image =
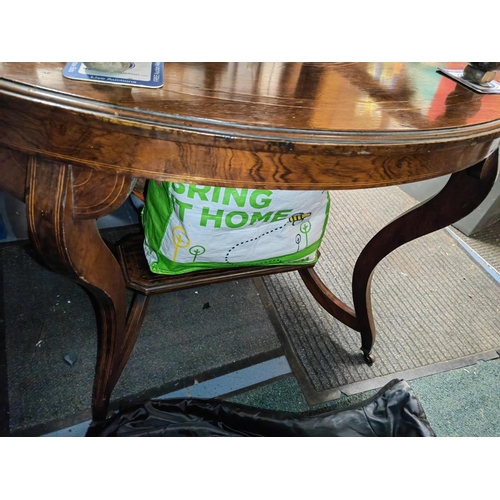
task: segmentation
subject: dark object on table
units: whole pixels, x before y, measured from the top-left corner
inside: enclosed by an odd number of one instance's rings
[[[463,73],[463,77],[467,80],[479,84],[485,84],[490,82],[495,79],[496,72],[500,70],[500,62],[469,62],[465,68]]]
[[[306,416],[285,412],[263,410],[215,399],[188,399],[152,400],[122,411],[106,421],[91,424],[86,437],[138,437],[143,436],[166,437],[184,436],[283,437],[435,437],[421,405],[406,381],[394,379],[370,399],[344,409]]]

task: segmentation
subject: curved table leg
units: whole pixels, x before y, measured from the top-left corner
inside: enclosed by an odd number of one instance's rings
[[[117,371],[116,372],[116,378],[113,382],[113,388],[118,381],[118,379],[126,365],[135,345],[147,311],[150,296],[135,292],[130,305],[125,328],[125,336],[120,353],[120,359]]]
[[[325,310],[337,319],[349,327],[355,330],[359,330],[358,322],[356,316],[355,311],[332,293],[328,288],[321,280],[313,268],[299,269],[299,273],[304,283],[312,295]]]
[[[100,173],[93,174],[86,170],[32,157],[29,162],[26,184],[27,215],[31,240],[46,263],[52,270],[69,278],[83,286],[91,297],[96,313],[98,332],[98,353],[92,400],[93,420],[106,419],[110,396],[124,365],[120,357],[123,350],[125,326],[126,306],[125,286],[121,268],[111,252],[102,240],[96,226],[96,216],[104,215],[116,209],[128,196],[130,184],[129,179]],[[94,182],[88,180],[94,175]]]
[[[452,224],[466,216],[478,207],[488,194],[496,178],[498,167],[498,150],[485,160],[470,168],[453,174],[443,189],[432,198],[418,205],[391,222],[374,236],[365,247],[359,256],[354,268],[352,285],[354,306],[362,341],[361,349],[368,364],[372,364],[374,359],[371,353],[375,338],[375,328],[372,314],[370,292],[372,274],[377,264],[395,249],[415,239]]]

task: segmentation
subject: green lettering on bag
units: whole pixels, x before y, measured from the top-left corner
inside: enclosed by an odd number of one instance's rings
[[[276,212],[272,220],[272,222],[274,222],[286,219],[292,210],[280,210]]]
[[[226,205],[230,205],[230,198],[232,197],[237,206],[241,208],[244,207],[249,189],[245,188],[241,189],[239,193],[237,188],[225,188],[224,193],[222,204]]]
[[[249,202],[251,206],[256,209],[265,208],[269,207],[271,200],[272,191],[268,190],[254,190],[251,194]],[[257,198],[259,196],[267,196],[267,198],[261,198],[260,204]]]
[[[208,201],[207,193],[210,191],[211,187],[209,186],[203,186],[189,185],[188,190],[187,197],[193,199],[194,201],[195,195],[198,195],[200,200],[204,201]]]
[[[225,219],[226,227],[234,229],[239,228],[245,225],[248,221],[248,214],[245,212],[230,212],[226,215]],[[240,221],[236,223],[233,221],[233,217],[237,217],[241,217]]]
[[[217,210],[216,214],[210,214],[210,211],[208,207],[203,207],[201,216],[200,225],[205,227],[207,226],[207,222],[211,220],[214,221],[214,228],[221,228],[222,218],[225,212],[221,209]]]
[[[260,222],[261,221],[265,222],[269,222],[271,217],[272,216],[274,212],[270,211],[263,215],[259,212],[254,212],[252,215],[251,222],[250,220],[250,225],[252,225],[256,222]]]
[[[218,203],[220,195],[221,189],[221,187],[214,187],[213,189],[211,201],[213,202],[211,203]]]
[[[179,209],[179,219],[184,222],[185,210],[187,209],[189,210],[193,208],[192,204],[185,203],[176,198],[174,200],[177,205],[178,205]]]
[[[179,184],[175,183],[171,183],[172,189],[178,194],[183,194],[185,191],[185,185],[180,183]],[[168,185],[166,182],[165,185]]]

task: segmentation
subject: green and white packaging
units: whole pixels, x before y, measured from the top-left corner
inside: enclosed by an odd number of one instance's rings
[[[150,181],[142,217],[145,235],[144,249],[151,271],[162,274],[180,274],[204,269],[287,264],[308,264],[317,260],[317,254],[327,223],[330,203],[328,191],[300,191],[228,188],[164,182],[159,186]]]

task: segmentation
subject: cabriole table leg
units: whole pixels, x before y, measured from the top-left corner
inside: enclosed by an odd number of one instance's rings
[[[372,364],[374,359],[371,352],[375,339],[375,327],[372,314],[370,291],[372,275],[377,264],[393,251],[404,244],[425,235],[452,224],[466,216],[476,209],[486,197],[490,191],[496,178],[498,167],[498,150],[497,150],[485,160],[465,170],[453,174],[446,185],[438,194],[414,207],[390,223],[375,235],[364,248],[358,258],[354,268],[352,286],[354,307],[357,320],[362,339],[362,351],[368,364]]]
[[[98,338],[98,351],[92,401],[93,420],[106,419],[111,392],[118,379],[124,338],[126,307],[125,286],[121,268],[113,255],[101,238],[96,225],[95,214],[104,215],[116,209],[127,197],[130,184],[126,179],[118,179],[112,174],[107,182],[103,182],[105,175],[34,157],[30,157],[26,182],[27,215],[31,241],[47,265],[54,271],[71,279],[84,287],[91,299],[96,313]]]

